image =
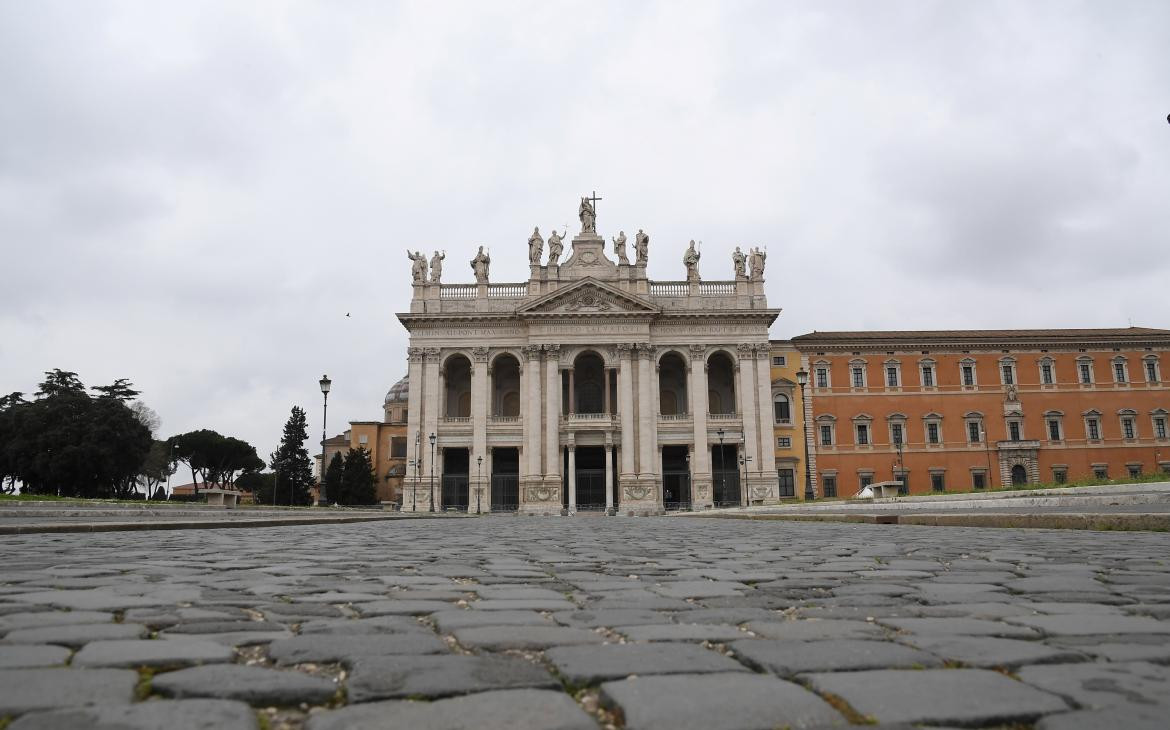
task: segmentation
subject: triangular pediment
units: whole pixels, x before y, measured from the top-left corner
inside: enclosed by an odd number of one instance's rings
[[[550,314],[592,316],[599,314],[658,314],[660,310],[642,297],[628,293],[615,286],[587,277],[536,299],[518,308],[516,314],[541,315]]]

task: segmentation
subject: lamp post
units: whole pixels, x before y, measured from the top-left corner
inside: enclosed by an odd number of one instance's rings
[[[477,509],[476,513],[477,515],[481,514],[481,504],[482,482],[482,466],[483,458],[481,454],[480,456],[477,456],[477,485],[476,489],[477,497]]]
[[[435,433],[432,432],[429,436],[429,440],[431,447],[430,478],[430,512],[435,512],[434,487],[434,468],[435,446],[437,438]]]
[[[805,483],[804,498],[806,501],[815,499],[815,494],[813,490],[811,479],[811,470],[808,425],[807,419],[803,416],[807,412],[805,408],[805,390],[808,380],[808,372],[802,368],[796,372],[797,379],[801,392],[801,402],[805,458],[804,462],[805,470]]]
[[[168,500],[170,499],[171,485],[170,480],[173,473],[177,468],[177,464],[174,455],[178,445],[175,443],[171,443],[170,448],[167,481],[166,496]]]
[[[725,464],[724,446],[723,444],[725,433],[724,429],[721,426],[717,431],[717,436],[720,443],[720,463],[719,467],[720,477],[719,484],[721,497],[725,497],[725,472],[724,474]]]
[[[276,507],[276,498],[279,481],[279,461],[274,462],[274,476],[273,499],[273,506]],[[291,505],[291,499],[290,501],[290,507]]]
[[[420,464],[421,432],[416,430],[416,440],[415,457],[413,461],[413,465],[415,472],[415,481],[412,487],[412,512],[417,511],[417,488],[420,475]]]
[[[322,459],[321,463],[319,497],[318,504],[326,507],[328,503],[324,479],[326,467],[326,455],[325,448],[327,424],[327,400],[331,387],[331,381],[327,375],[323,375],[319,382],[320,388],[323,395],[323,406],[322,445]]]
[[[739,453],[739,464],[742,472],[740,485],[741,499],[741,507],[748,506],[747,492],[745,483],[748,470],[746,466],[753,460],[751,456],[747,456],[743,453]],[[746,449],[746,441],[745,446]]]

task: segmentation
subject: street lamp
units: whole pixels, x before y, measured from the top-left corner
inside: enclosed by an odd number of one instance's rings
[[[435,433],[433,431],[429,436],[429,440],[431,447],[430,478],[430,512],[435,512],[434,487],[434,469],[435,447],[437,438]]]
[[[809,441],[809,424],[806,418],[802,417],[804,442],[805,461],[805,487],[804,498],[806,501],[815,499],[815,493],[812,486]],[[809,373],[802,368],[796,372],[797,379],[801,392],[801,404],[802,414],[807,413],[805,409],[805,388],[807,384]]]
[[[170,497],[171,485],[170,481],[173,473],[177,468],[177,464],[175,458],[175,452],[178,446],[178,444],[172,442],[170,445],[170,460],[168,465],[167,486],[166,490],[167,494],[168,501]]]
[[[331,387],[331,381],[327,375],[323,375],[319,382],[320,388],[323,395],[323,406],[322,445],[322,455],[320,477],[319,497],[318,504],[326,507],[328,503],[324,478],[326,466],[326,453],[325,448],[327,424],[327,400]]]
[[[421,439],[421,432],[416,430],[416,440],[415,457],[413,461],[413,465],[415,472],[415,481],[412,486],[412,512],[417,511],[417,487],[420,476],[419,475],[421,461],[420,457]]]
[[[981,421],[979,425],[980,431],[980,435],[984,442],[987,460],[988,482],[988,487],[989,489],[993,487],[992,478],[992,474],[990,452],[990,447],[986,432]]]
[[[751,456],[746,456],[742,451],[739,455],[739,464],[742,470],[740,487],[741,497],[741,507],[748,506],[747,492],[745,484],[748,470],[747,465],[753,460]],[[746,438],[744,444],[746,449]]]
[[[481,514],[482,473],[482,467],[483,457],[481,455],[477,457],[477,485],[476,489],[477,495],[477,515]]]
[[[721,426],[717,431],[717,436],[720,443],[720,465],[719,469],[720,473],[720,496],[725,498],[725,476],[724,472],[725,466],[725,457],[723,444],[725,433],[724,429]]]

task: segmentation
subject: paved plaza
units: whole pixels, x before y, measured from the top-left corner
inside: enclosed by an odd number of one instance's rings
[[[1024,530],[666,518],[555,518],[496,516],[477,519],[404,521],[218,530],[0,536],[6,559],[0,584],[0,716],[13,717],[9,730],[40,728],[132,729],[355,728],[645,728],[649,729],[802,728],[874,724],[884,727],[1164,728],[1169,711],[1170,665],[1170,534]]]

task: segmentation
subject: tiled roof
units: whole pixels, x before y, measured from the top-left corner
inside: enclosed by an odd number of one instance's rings
[[[793,337],[794,344],[808,344],[824,342],[935,341],[977,340],[1032,340],[1063,341],[1170,338],[1170,330],[1140,327],[1122,328],[1076,329],[965,330],[881,331],[856,331],[814,332]]]

